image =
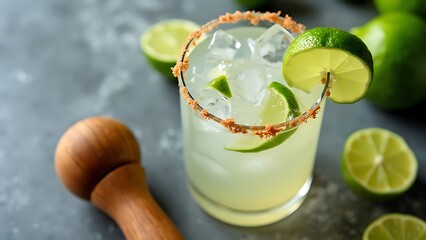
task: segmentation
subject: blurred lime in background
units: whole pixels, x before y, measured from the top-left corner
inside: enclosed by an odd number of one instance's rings
[[[143,32],[140,41],[142,51],[149,63],[160,73],[168,79],[174,79],[171,68],[175,65],[184,44],[191,32],[199,28],[199,25],[191,21],[182,19],[167,19],[156,23]]]
[[[247,8],[254,8],[263,6],[265,4],[271,0],[233,0],[238,4]]]
[[[395,11],[400,11],[413,13],[424,17],[426,18],[426,1],[424,0],[374,0],[374,3],[377,9],[380,13],[392,12]]]
[[[366,99],[377,106],[384,109],[394,110],[406,108],[417,104],[426,99],[426,49],[424,45],[426,42],[426,22],[421,18],[412,14],[401,12],[393,12],[382,14],[372,19],[364,25],[351,29],[351,32],[360,37],[367,45],[373,55],[374,67],[374,77],[366,96]]]

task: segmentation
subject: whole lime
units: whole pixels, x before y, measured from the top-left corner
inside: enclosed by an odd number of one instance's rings
[[[366,99],[381,108],[386,109],[393,110],[406,108],[414,105],[426,99],[426,49],[424,45],[426,42],[426,23],[419,17],[412,14],[400,12],[392,12],[380,15],[372,19],[364,25],[356,28],[351,29],[351,32],[360,37],[366,44],[370,50],[373,56],[374,66],[374,77],[366,96]]]
[[[413,13],[417,14],[426,18],[426,1],[424,0],[374,0],[374,3],[377,9],[380,13],[384,13],[394,11],[401,11]]]

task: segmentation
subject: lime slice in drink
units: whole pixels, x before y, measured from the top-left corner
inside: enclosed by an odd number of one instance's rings
[[[140,42],[142,51],[150,64],[158,71],[169,79],[173,79],[173,76],[171,68],[175,65],[180,53],[182,46],[186,41],[189,34],[193,31],[199,28],[199,25],[189,20],[177,19],[169,19],[158,22],[150,27],[142,34]]]
[[[262,120],[261,125],[274,124],[287,121],[291,117],[296,117],[300,115],[299,105],[293,93],[290,89],[278,82],[272,82],[268,87],[270,93],[266,103],[262,111],[261,116]],[[259,152],[273,148],[281,144],[293,134],[297,130],[294,128],[278,134],[274,137],[266,139],[246,134],[239,137],[237,141],[234,142],[230,145],[225,147],[226,150],[248,153]]]
[[[222,75],[210,81],[208,85],[209,86],[214,89],[221,93],[224,96],[228,98],[231,98],[232,96],[232,92],[228,83],[227,77],[224,75]]]
[[[356,36],[343,30],[332,28],[325,28],[324,27],[311,29],[302,33],[291,42],[283,58],[283,76],[289,85],[308,92],[325,78],[329,71],[332,78],[332,85],[330,98],[337,103],[352,103],[358,101],[366,94],[372,78],[373,72],[373,63],[372,56],[369,50],[362,40]]]
[[[421,219],[408,214],[390,213],[380,217],[371,223],[365,230],[363,235],[362,240],[392,240],[396,239],[401,240],[411,240],[415,239],[420,240],[426,240],[426,223]]]
[[[382,201],[401,195],[408,190],[416,179],[418,168],[418,164],[414,154],[402,137],[390,131],[380,128],[367,128],[356,131],[349,136],[345,143],[341,163],[341,167],[344,179],[351,188],[358,194],[369,198],[373,200]]]

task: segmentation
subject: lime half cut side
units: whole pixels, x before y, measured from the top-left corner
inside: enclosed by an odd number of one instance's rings
[[[290,118],[294,118],[300,115],[300,109],[296,97],[290,89],[282,84],[277,82],[272,82],[268,87],[270,93],[267,101],[262,111],[261,116],[262,120],[261,125],[271,124],[275,124],[286,121]],[[225,147],[226,150],[239,152],[250,153],[259,152],[273,148],[281,144],[295,132],[297,128],[294,128],[280,133],[273,137],[264,139],[259,137],[246,134],[241,136],[234,142],[230,145]]]
[[[352,103],[358,101],[366,94],[372,78],[373,72],[373,62],[371,53],[363,41],[356,36],[346,31],[334,28],[328,28],[320,27],[311,29],[302,33],[291,42],[284,56],[282,69],[284,78],[290,86],[298,88],[306,92],[308,92],[324,80],[327,74],[330,73],[332,79],[331,86],[330,99],[338,103]]]
[[[382,216],[377,219],[370,224],[365,230],[362,239],[363,240],[422,240],[426,240],[426,223],[421,219],[411,215],[407,214],[394,213],[390,213]]]
[[[199,25],[191,21],[182,19],[166,19],[168,20],[163,20],[153,25],[143,32],[140,41],[142,51],[150,64],[158,71],[165,76],[172,80],[173,76],[171,68],[175,65],[177,60],[179,57],[182,46],[186,41],[191,32],[192,32],[199,28]]]
[[[417,160],[414,154],[402,137],[388,130],[380,128],[367,128],[356,131],[348,137],[345,143],[341,163],[342,172],[345,180],[350,187],[357,193],[373,200],[381,201],[396,197],[407,191],[412,185],[416,179],[418,168]]]

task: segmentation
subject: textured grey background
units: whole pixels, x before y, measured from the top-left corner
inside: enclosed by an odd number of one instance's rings
[[[201,24],[227,11],[243,9],[233,2],[225,0],[83,0],[79,1],[53,0],[0,0],[0,239],[95,239],[123,239],[122,233],[111,219],[87,203],[73,196],[59,182],[54,171],[53,156],[57,141],[65,130],[76,121],[94,115],[111,116],[126,123],[134,132],[141,144],[144,166],[147,171],[149,185],[155,197],[187,239],[358,239],[368,223],[385,212],[407,212],[426,219],[426,183],[426,119],[414,116],[414,111],[391,113],[378,110],[363,100],[353,105],[339,105],[329,102],[326,108],[318,152],[313,186],[301,209],[287,219],[266,227],[252,228],[233,227],[214,220],[202,212],[191,199],[186,189],[182,158],[182,147],[177,86],[166,81],[148,66],[139,49],[139,36],[151,24],[166,18],[187,18]],[[384,127],[401,134],[415,151],[420,164],[418,183],[403,197],[391,203],[373,203],[355,196],[345,185],[340,174],[339,161],[344,141],[351,132],[366,127]],[[282,10],[309,27],[332,26],[348,29],[361,24],[377,14],[371,3],[355,5],[336,0],[274,0],[266,10]],[[418,110],[426,110],[419,106]]]

